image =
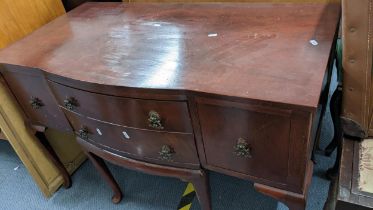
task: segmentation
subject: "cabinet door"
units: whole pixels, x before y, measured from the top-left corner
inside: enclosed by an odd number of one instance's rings
[[[39,125],[54,128],[63,131],[72,131],[63,113],[58,106],[42,74],[39,70],[30,68],[10,65],[2,65],[1,72],[8,86],[29,119],[33,125]]]
[[[288,171],[289,141],[290,137],[290,111],[282,111],[276,114],[276,111],[263,109],[258,107],[241,104],[232,103],[228,105],[219,105],[212,103],[198,103],[198,111],[206,157],[207,164],[216,167],[226,170],[229,170],[262,179],[269,180],[285,184]]]

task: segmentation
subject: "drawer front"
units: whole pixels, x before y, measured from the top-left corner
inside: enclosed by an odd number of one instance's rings
[[[250,108],[243,106],[223,106],[198,103],[198,110],[207,164],[216,167],[241,173],[259,178],[282,183],[285,183],[288,171],[289,142],[290,128],[290,117],[285,114],[277,115],[271,112],[263,112],[259,111],[254,107]]]
[[[104,123],[94,120],[66,111],[67,116],[78,136],[87,141],[116,154],[158,164],[167,165],[179,166],[192,168],[199,167],[199,162],[194,141],[194,135],[190,134],[172,133],[135,129]]]
[[[187,103],[185,102],[166,101],[146,100],[111,96],[83,91],[61,85],[50,81],[49,83],[60,105],[70,109],[74,112],[82,114],[99,120],[129,127],[146,129],[188,133],[193,133]],[[69,108],[69,99],[73,103]]]
[[[17,71],[3,71],[2,74],[7,83],[7,84],[32,124],[40,125],[57,129],[61,131],[71,132],[72,131],[69,124],[50,91],[46,81],[41,74],[39,75],[31,73],[25,73],[33,70],[28,69],[25,67],[17,67]]]

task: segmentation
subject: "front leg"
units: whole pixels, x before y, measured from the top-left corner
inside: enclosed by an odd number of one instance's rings
[[[330,107],[334,128],[334,136],[330,144],[326,147],[325,151],[326,155],[330,156],[335,149],[337,148],[337,155],[334,166],[331,168],[326,172],[326,176],[330,179],[334,179],[337,177],[339,169],[342,147],[343,131],[342,129],[340,117],[341,111],[342,89],[339,85],[334,93],[330,103]]]
[[[334,130],[334,135],[332,140],[330,144],[326,147],[325,152],[326,156],[330,156],[335,149],[339,146],[341,142],[340,140],[342,137],[342,129],[340,119],[341,112],[342,92],[342,87],[338,86],[332,96],[330,102],[330,109]]]
[[[119,186],[115,180],[113,176],[105,163],[103,159],[92,153],[85,151],[86,154],[97,170],[104,179],[110,186],[114,193],[114,194],[112,197],[112,202],[116,204],[120,202],[122,198],[122,193]]]
[[[202,172],[195,175],[189,180],[193,185],[195,189],[197,196],[198,199],[202,210],[210,210],[212,209],[211,204],[210,192],[208,175],[202,170],[200,171]]]

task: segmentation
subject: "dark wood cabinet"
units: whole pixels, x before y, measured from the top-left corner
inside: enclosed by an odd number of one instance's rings
[[[287,204],[291,210],[304,209],[313,167],[311,156],[321,116],[325,109],[325,94],[320,93],[329,85],[331,59],[339,17],[339,6],[332,4],[242,4],[226,3],[204,4],[144,4],[86,3],[52,22],[31,35],[0,52],[1,72],[29,118],[46,126],[55,126],[75,132],[78,141],[91,161],[113,190],[112,202],[117,203],[122,199],[121,190],[105,164],[104,160],[135,170],[157,175],[174,177],[193,183],[203,210],[211,210],[208,177],[206,171],[210,170],[253,181],[257,190]]]

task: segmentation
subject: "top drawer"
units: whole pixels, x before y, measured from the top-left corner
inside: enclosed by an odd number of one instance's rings
[[[38,70],[26,67],[6,65],[3,66],[7,68],[2,69],[0,76],[3,76],[9,88],[17,100],[32,125],[39,125],[60,130],[61,131],[70,132],[72,130],[63,113],[59,108],[54,98],[49,89],[46,81]]]
[[[61,106],[73,112],[79,113],[91,118],[102,121],[128,127],[171,132],[193,133],[187,104],[186,102],[166,101],[148,100],[111,96],[84,91],[72,88],[50,81],[49,82],[50,86],[55,95],[58,102]]]

